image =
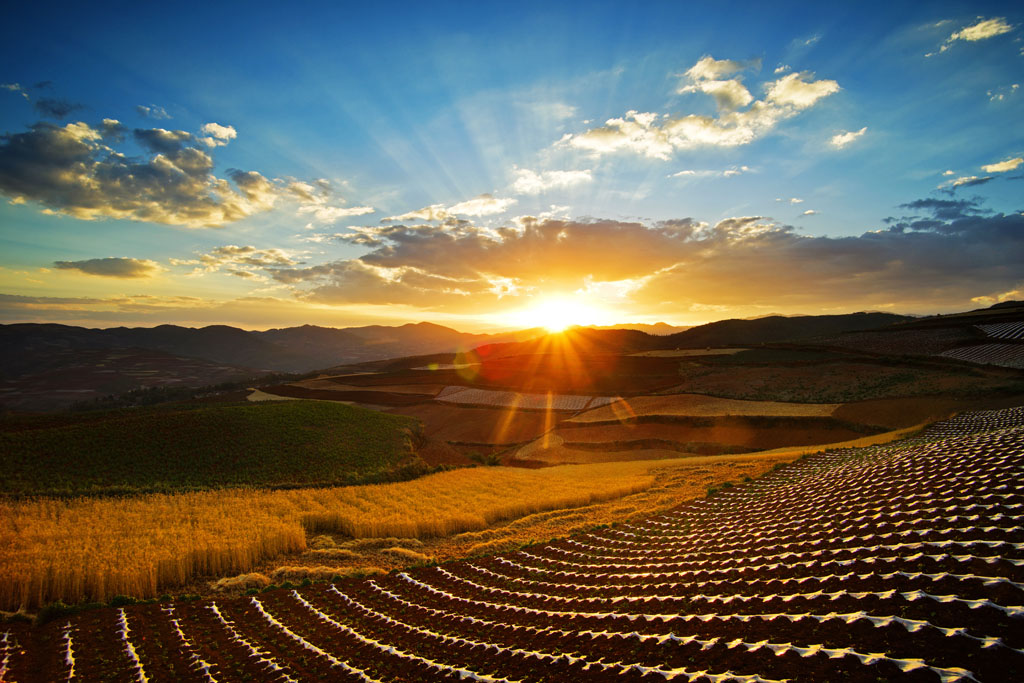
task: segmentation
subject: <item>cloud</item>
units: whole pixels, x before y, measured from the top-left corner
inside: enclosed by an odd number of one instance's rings
[[[213,249],[206,253],[197,254],[195,258],[187,259],[170,258],[169,263],[174,266],[193,266],[190,275],[200,275],[224,270],[234,276],[262,279],[255,271],[269,271],[274,269],[295,266],[300,264],[295,255],[283,250],[275,248],[260,249],[253,246],[224,245]]]
[[[4,84],[0,84],[0,89],[7,90],[7,91],[20,94],[25,100],[32,101],[26,90],[22,87],[20,83],[6,83]]]
[[[991,102],[1001,102],[1017,93],[1020,88],[1020,84],[1015,83],[1011,85],[987,91],[987,94]],[[1024,48],[1022,48],[1022,56],[1024,56]]]
[[[563,171],[559,170],[538,172],[527,169],[515,169],[516,178],[511,189],[518,194],[535,195],[554,189],[563,189],[591,182],[594,179],[590,170],[577,170]]]
[[[788,199],[782,198],[776,198],[775,201],[778,202],[783,202],[785,201],[791,204],[798,204],[803,202],[804,200],[800,198],[792,197]]]
[[[234,127],[230,126],[225,126],[215,123],[207,123],[202,126],[201,131],[205,136],[198,139],[209,147],[213,147],[224,146],[237,137],[237,133]]]
[[[213,159],[204,152],[192,147],[177,147],[161,133],[137,135],[136,139],[152,148],[162,147],[167,150],[146,159],[136,159],[117,152],[105,144],[103,127],[94,128],[82,122],[70,123],[62,127],[40,121],[24,133],[4,135],[0,144],[0,191],[9,197],[38,202],[52,212],[87,220],[106,217],[197,227],[222,225],[238,220],[259,210],[224,180],[212,174]]]
[[[1001,173],[1014,170],[1024,163],[1024,158],[1020,157],[1016,157],[991,164],[981,166],[981,170],[987,173]]]
[[[698,170],[686,169],[668,175],[667,177],[674,178],[687,178],[691,177],[695,178],[718,177],[732,177],[746,173],[751,172],[751,168],[745,165],[731,167],[722,171],[712,170]]]
[[[446,210],[451,214],[473,216],[479,216],[499,214],[507,210],[511,205],[515,204],[517,200],[513,198],[496,198],[489,194],[482,194],[477,197],[454,205],[450,207]]]
[[[807,216],[816,215],[818,212],[812,209],[807,209],[809,210],[805,210],[802,214],[803,216]]]
[[[27,101],[31,103],[38,114],[43,117],[61,120],[66,118],[76,111],[86,109],[84,105],[59,98],[51,97],[40,97],[34,100],[28,90],[45,90],[51,87],[52,83],[48,81],[42,81],[34,84],[31,88],[27,88],[18,83],[10,83],[0,84],[0,89],[19,94]]]
[[[737,79],[730,80],[704,81],[681,87],[676,92],[680,94],[692,92],[700,92],[713,96],[720,111],[733,111],[751,103],[754,98],[743,84]]]
[[[861,137],[866,133],[868,127],[863,127],[857,131],[844,131],[831,137],[830,144],[837,149],[842,149]]]
[[[803,72],[789,74],[770,84],[767,90],[767,101],[782,106],[790,106],[798,110],[809,108],[822,98],[839,91],[838,83],[833,80],[808,81],[809,74]]]
[[[942,173],[943,176],[952,176],[956,173],[952,170],[947,170]]]
[[[361,257],[299,268],[278,268],[269,275],[294,289],[302,300],[323,305],[388,304],[413,306],[424,310],[483,315],[541,294],[610,291],[626,292],[630,312],[691,310],[691,306],[734,307],[764,306],[774,310],[809,311],[825,308],[868,309],[895,302],[906,310],[949,305],[967,305],[971,298],[1017,287],[1024,250],[1024,215],[992,214],[976,201],[927,198],[904,204],[910,215],[889,219],[887,227],[850,237],[805,236],[792,227],[760,216],[738,216],[711,225],[691,218],[649,224],[608,220],[583,221],[522,218],[516,227],[488,229],[472,225],[396,225],[362,229],[372,250]]]
[[[168,113],[165,108],[157,105],[152,104],[150,105],[136,105],[136,112],[141,116],[145,118],[150,118],[156,120],[164,120],[172,118]]]
[[[603,126],[575,134],[567,133],[556,145],[576,148],[597,155],[621,152],[629,152],[655,159],[669,160],[676,151],[706,146],[732,147],[748,144],[770,132],[779,122],[793,117],[840,89],[835,80],[815,80],[810,72],[791,73],[764,84],[766,97],[756,101],[739,79],[717,80],[719,76],[734,74],[751,64],[717,59],[705,56],[685,74],[692,82],[679,88],[677,92],[700,92],[714,97],[719,111],[717,116],[690,114],[675,116],[630,110],[621,117],[608,119]]]
[[[39,115],[60,120],[66,118],[76,111],[84,109],[84,105],[57,98],[39,98],[32,104]]]
[[[937,188],[943,190],[951,194],[958,188],[963,187],[968,187],[981,185],[989,182],[993,180],[994,176],[987,176],[981,177],[973,176],[964,176],[953,179],[940,184]]]
[[[74,121],[63,126],[41,121],[22,133],[0,135],[0,192],[16,203],[33,201],[45,206],[44,212],[66,215],[85,220],[116,218],[192,227],[218,227],[273,208],[279,200],[297,203],[299,214],[309,214],[314,222],[330,222],[349,215],[362,215],[374,210],[370,207],[344,207],[325,180],[309,187],[314,191],[303,197],[295,191],[299,181],[270,180],[256,171],[229,170],[227,179],[214,175],[211,151],[197,146],[203,140],[186,131],[157,128],[139,128],[132,130],[132,139],[150,155],[141,157],[122,153],[111,146],[123,140],[126,130],[118,120],[107,118],[97,125]],[[236,136],[232,127],[208,124],[202,129],[221,145]]]
[[[105,277],[120,278],[140,278],[151,277],[164,269],[154,261],[120,257],[108,257],[106,258],[97,258],[79,261],[57,261],[53,264],[56,269],[77,270],[86,274]]]
[[[747,62],[731,60],[716,60],[709,55],[705,55],[684,74],[690,82],[677,87],[677,94],[700,92],[713,96],[720,111],[732,111],[749,104],[753,101],[753,97],[739,78],[725,79],[723,78],[749,69],[760,68],[760,59]]]
[[[428,221],[443,221],[452,217],[445,208],[440,203],[402,214],[382,219],[381,223],[405,221],[415,221],[419,220]]]
[[[1011,32],[1015,27],[1005,22],[1005,18],[1000,17],[989,19],[980,18],[976,23],[951,34],[939,49],[939,53],[947,51],[956,41],[976,42]],[[925,56],[932,56],[938,53],[930,53]]]
[[[55,322],[92,327],[111,327],[132,322],[148,326],[170,323],[196,327],[211,324],[230,324],[251,329],[266,329],[272,320],[277,325],[300,325],[312,322],[328,325],[337,320],[337,313],[304,306],[295,300],[263,296],[222,300],[185,296],[134,295],[105,297],[53,297],[0,294],[0,318],[6,322]],[[356,314],[365,325],[380,321]]]
[[[717,60],[709,55],[705,55],[692,67],[684,74],[694,81],[717,80],[751,68],[759,68],[761,63],[759,59],[747,62],[734,60]]]
[[[366,215],[377,211],[371,206],[343,206],[344,202],[337,196],[330,182],[326,179],[319,179],[311,183],[297,180],[288,183],[285,189],[288,194],[299,202],[298,214],[310,216],[310,222],[305,225],[306,229],[312,229],[320,225],[332,224],[344,218]]]
[[[179,152],[182,148],[193,140],[193,136],[189,132],[178,130],[172,131],[160,128],[151,129],[135,129],[132,134],[137,143],[156,154],[173,154]]]

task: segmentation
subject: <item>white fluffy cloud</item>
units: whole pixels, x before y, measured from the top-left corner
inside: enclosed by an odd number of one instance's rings
[[[805,73],[791,73],[768,85],[767,92],[767,101],[782,106],[790,106],[799,110],[811,107],[819,100],[840,90],[838,83],[833,80],[823,80],[813,81],[805,80],[810,76]]]
[[[745,165],[742,165],[719,171],[717,170],[698,170],[686,169],[668,175],[667,177],[674,178],[683,178],[732,177],[746,173],[751,172],[751,168]]]
[[[237,137],[237,132],[233,126],[225,126],[212,122],[202,125],[201,132],[206,136],[199,139],[205,144],[210,147],[224,146]]]
[[[859,130],[855,131],[845,131],[837,134],[831,137],[830,142],[833,147],[840,149],[847,146],[865,134],[867,130],[867,127],[863,127]]]
[[[458,203],[446,208],[441,203],[401,214],[387,217],[381,220],[382,224],[398,222],[418,221],[439,222],[449,224],[456,224],[461,220],[456,216],[483,216],[501,214],[518,201],[513,198],[496,198],[487,192],[471,199]]]
[[[840,89],[836,80],[815,80],[810,72],[791,73],[764,84],[766,97],[756,101],[738,77],[723,81],[720,76],[731,75],[760,64],[714,59],[707,55],[685,73],[689,82],[677,88],[680,93],[698,92],[714,97],[719,110],[718,116],[692,114],[675,116],[629,110],[625,115],[607,120],[603,126],[575,134],[567,134],[556,144],[577,148],[597,155],[626,151],[656,159],[669,160],[676,151],[703,146],[731,147],[748,144],[768,133],[781,121],[797,115]]]
[[[534,195],[554,189],[563,189],[592,182],[593,178],[590,170],[575,170],[565,171],[559,170],[538,172],[528,169],[515,169],[515,179],[512,186],[513,191],[518,194]]]
[[[987,173],[1002,173],[1014,170],[1024,163],[1024,158],[1020,157],[1016,157],[991,164],[981,166],[981,170]]]
[[[299,202],[298,214],[310,216],[311,221],[304,227],[311,229],[320,225],[325,225],[333,223],[344,218],[370,214],[376,210],[370,206],[357,206],[349,207],[339,205],[339,200],[329,181],[325,179],[319,179],[311,183],[294,180],[285,186],[283,191]]]
[[[1011,32],[1015,27],[1006,22],[1006,19],[1001,17],[986,19],[980,18],[977,22],[951,34],[939,49],[939,52],[946,52],[956,41],[976,42]],[[930,53],[925,56],[932,56],[938,53]]]
[[[456,215],[479,216],[500,214],[507,210],[511,205],[515,204],[517,200],[513,198],[496,198],[489,194],[482,194],[475,198],[458,203],[448,208],[448,212]]]

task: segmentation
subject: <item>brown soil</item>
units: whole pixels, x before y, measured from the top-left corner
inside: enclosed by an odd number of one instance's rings
[[[413,406],[395,408],[389,412],[415,417],[424,423],[424,434],[430,439],[470,444],[506,444],[521,443],[532,440],[554,425],[552,417],[540,412],[529,412],[501,409],[466,407],[431,402]]]
[[[474,464],[465,453],[445,442],[434,439],[430,439],[417,448],[417,453],[422,460],[431,466],[447,465],[462,466],[468,466]]]
[[[986,398],[969,400],[930,396],[928,397],[880,399],[850,403],[843,405],[836,410],[834,417],[842,420],[892,429],[902,428],[921,423],[944,419],[956,413],[971,410],[987,410],[1011,407],[1019,405],[1021,401],[1020,396]]]
[[[996,371],[935,364],[930,366],[864,362],[839,362],[800,366],[712,366],[683,362],[680,367],[682,382],[669,391],[673,393],[699,393],[735,399],[817,403],[841,403],[871,399],[937,395],[975,397],[995,392],[1020,389],[1020,374],[1012,371]]]
[[[617,420],[628,420],[637,416],[665,415],[670,416],[717,416],[740,415],[763,416],[830,416],[841,404],[804,404],[769,401],[746,401],[720,398],[698,394],[673,394],[671,395],[634,397],[575,416],[568,422],[599,422]]]
[[[556,432],[570,449],[576,443],[589,445],[607,443],[610,450],[625,450],[630,443],[638,443],[643,447],[645,441],[661,441],[674,442],[681,445],[690,444],[718,444],[754,450],[770,449],[783,447],[830,443],[850,440],[864,436],[864,432],[855,431],[839,424],[828,425],[825,420],[787,420],[772,424],[750,424],[736,418],[723,418],[711,426],[694,426],[682,424],[668,424],[650,423],[605,425],[565,428],[559,428]]]

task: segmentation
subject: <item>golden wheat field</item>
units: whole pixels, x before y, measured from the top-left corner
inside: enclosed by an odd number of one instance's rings
[[[483,529],[492,523],[550,509],[577,507],[634,493],[650,486],[655,478],[650,470],[667,465],[663,462],[624,462],[530,470],[510,468],[474,468],[439,473],[408,482],[362,486],[275,491],[239,490],[150,495],[127,499],[93,499],[4,501],[0,506],[0,609],[33,608],[51,601],[106,600],[117,594],[152,597],[165,587],[179,585],[196,575],[222,575],[246,571],[268,557],[306,549],[306,532],[328,531],[358,537],[431,537]]]

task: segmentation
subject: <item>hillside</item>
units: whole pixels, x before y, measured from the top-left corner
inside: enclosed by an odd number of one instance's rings
[[[0,482],[0,494],[48,495],[162,492],[243,486],[276,487],[319,485],[342,485],[407,478],[426,471],[412,444],[416,424],[413,420],[336,403],[293,401],[278,403],[157,408],[0,420],[0,467],[6,474]]]
[[[751,320],[732,319],[710,323],[663,338],[663,348],[687,348],[754,345],[764,343],[792,342],[823,336],[855,331],[881,328],[914,319],[909,317],[885,313],[858,313],[835,315],[783,317],[773,316]]]
[[[219,680],[259,679],[271,663],[293,680],[431,681],[445,679],[567,681],[865,681],[1009,681],[1024,666],[1020,545],[1024,491],[1014,477],[1024,440],[1022,410],[967,414],[933,426],[916,438],[871,448],[834,450],[814,455],[653,515],[459,560],[328,582],[254,588],[245,596],[165,597],[153,605],[122,601],[75,615],[55,610],[56,619],[35,629],[23,622],[4,624],[5,664],[13,680],[105,679],[181,680],[200,670]]]

